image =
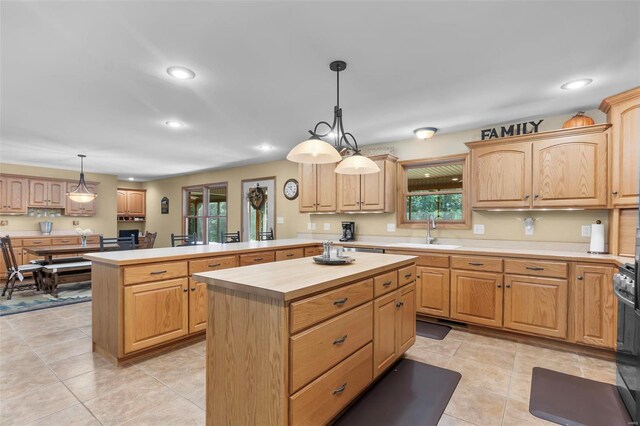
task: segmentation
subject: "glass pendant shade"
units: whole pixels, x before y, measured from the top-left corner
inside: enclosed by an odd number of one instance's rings
[[[93,201],[98,195],[90,191],[86,185],[83,170],[83,160],[86,155],[78,155],[81,159],[81,170],[79,182],[77,187],[72,191],[66,194],[68,198],[72,201],[80,203],[87,203]]]
[[[342,160],[335,168],[335,173],[351,175],[360,174],[369,174],[378,173],[380,170],[377,164],[372,160],[360,154],[355,154]]]
[[[324,164],[340,162],[342,158],[336,149],[330,144],[317,138],[312,136],[311,138],[296,145],[288,154],[286,158],[290,161],[306,164]]]

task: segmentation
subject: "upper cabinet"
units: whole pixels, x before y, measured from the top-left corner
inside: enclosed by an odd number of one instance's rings
[[[471,149],[472,167],[472,208],[565,208],[569,207],[602,208],[607,206],[607,169],[608,125],[594,125],[487,141],[470,142],[466,145]]]
[[[65,208],[66,198],[66,182],[61,181],[29,179],[29,207],[42,208]]]
[[[331,162],[330,164],[299,164],[299,171],[300,190],[299,201],[299,212],[336,212],[336,175],[334,171],[336,164]]]
[[[338,212],[393,212],[395,207],[396,177],[396,168],[397,158],[390,155],[381,155],[383,156],[369,157],[380,167],[380,172],[374,174],[358,175],[337,175],[337,186]]]
[[[610,205],[614,207],[637,207],[640,193],[638,185],[640,138],[640,86],[628,91],[612,96],[602,101],[599,109],[606,113],[608,121],[612,126],[611,131],[611,141],[609,150],[610,156],[611,183],[610,194]]]
[[[117,188],[117,215],[123,217],[144,217],[146,214],[146,190],[129,189]]]
[[[28,194],[28,180],[24,178],[6,176],[2,176],[0,179],[0,213],[7,214],[27,214]]]
[[[69,216],[92,216],[96,214],[96,204],[97,198],[87,203],[81,203],[73,201],[67,197],[66,198],[65,214]],[[75,182],[67,182],[67,192],[71,192],[77,187],[78,183],[77,181]],[[97,191],[97,185],[90,183],[86,183],[87,187],[91,192],[96,193]]]

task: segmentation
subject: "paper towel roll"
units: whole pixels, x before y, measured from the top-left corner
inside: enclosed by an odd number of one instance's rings
[[[601,253],[605,253],[605,229],[604,224],[591,224],[591,233],[590,248],[589,252]]]

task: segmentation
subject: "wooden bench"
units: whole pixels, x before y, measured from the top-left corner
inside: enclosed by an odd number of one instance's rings
[[[79,261],[81,262],[59,263],[54,263],[43,266],[44,279],[45,283],[45,291],[50,292],[53,296],[57,297],[57,290],[59,284],[89,280],[91,279],[91,261]]]

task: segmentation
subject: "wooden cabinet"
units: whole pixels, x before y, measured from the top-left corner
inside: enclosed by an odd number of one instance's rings
[[[613,291],[612,279],[613,271],[612,267],[581,264],[576,264],[575,273],[574,296],[575,326],[576,342],[608,348],[615,348],[616,333],[615,314],[617,309],[616,300]]]
[[[275,253],[275,260],[277,261],[290,260],[304,257],[304,248],[294,248],[292,249],[277,250]]]
[[[59,181],[29,179],[29,207],[50,208],[65,208],[66,198],[66,182]]]
[[[244,266],[256,264],[267,263],[275,261],[275,251],[267,251],[265,252],[258,252],[250,254],[244,254],[239,256],[239,262],[240,266]]]
[[[96,204],[97,198],[91,201],[86,203],[82,203],[76,202],[66,197],[65,215],[72,216],[92,216],[96,214]],[[77,186],[77,182],[67,182],[66,191],[69,192],[73,191]],[[89,183],[87,183],[87,187],[92,193],[97,193],[97,185]]]
[[[358,175],[337,175],[338,212],[354,212],[358,211],[369,212],[393,212],[395,209],[395,200],[396,164],[397,158],[389,155],[370,157],[380,167],[380,172],[374,174]]]
[[[189,327],[188,332],[193,333],[206,330],[208,309],[207,286],[205,283],[199,282],[192,278],[189,278],[189,298],[188,302],[189,310],[188,317],[189,315]]]
[[[566,279],[542,278],[528,276],[506,275],[504,282],[504,328],[564,339],[567,337],[568,283]]]
[[[189,329],[188,318],[189,289],[187,278],[176,279],[124,287],[124,352],[129,353],[170,341],[187,334]]]
[[[525,208],[530,206],[531,190],[532,142],[522,142],[503,145],[494,145],[472,149],[471,153],[472,169],[472,206],[478,208],[487,207],[495,207]]]
[[[5,214],[27,214],[28,194],[28,180],[24,178],[5,176],[0,176],[0,213]]]
[[[503,280],[502,274],[471,271],[451,270],[451,318],[472,323],[497,327],[502,327],[503,290],[502,288]]]
[[[449,269],[422,267],[417,267],[417,312],[442,317],[450,317],[450,273]]]
[[[336,164],[332,163],[329,164],[299,164],[299,181],[300,185],[299,208],[300,212],[336,212],[336,174],[334,171]]]
[[[398,313],[398,340],[399,354],[403,354],[405,352],[415,343],[416,329],[416,283],[412,283],[398,289],[398,295],[400,306]]]
[[[546,141],[539,141],[533,144],[533,207],[607,207],[607,132],[564,137]]]
[[[466,143],[471,150],[472,168],[472,207],[477,209],[492,208],[562,208],[577,207],[598,208],[607,206],[607,193],[608,177],[607,173],[608,125],[594,125],[519,136],[487,141],[479,141]]]
[[[131,189],[117,188],[117,215],[123,217],[144,217],[146,214],[146,190]]]
[[[640,86],[628,91],[612,96],[602,101],[599,109],[607,114],[607,121],[612,125],[611,129],[610,154],[611,186],[610,190],[611,198],[611,206],[616,207],[638,207],[640,192],[638,184],[640,149]]]

